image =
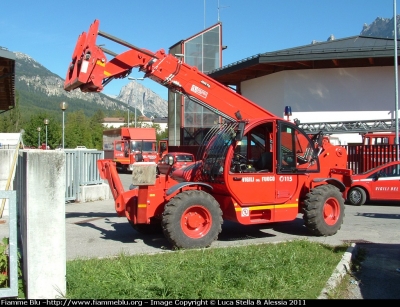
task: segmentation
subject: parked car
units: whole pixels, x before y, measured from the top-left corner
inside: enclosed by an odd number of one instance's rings
[[[158,167],[159,173],[163,174],[167,173],[170,167],[172,167],[171,172],[175,170],[180,168],[185,167],[195,162],[195,158],[193,154],[189,153],[179,152],[171,152],[166,154],[165,154],[163,158],[158,162]]]
[[[377,167],[363,173],[353,175],[351,187],[346,189],[345,193],[345,197],[348,203],[359,206],[364,204],[367,201],[391,201],[400,200],[400,161],[393,161],[395,162],[390,162]]]

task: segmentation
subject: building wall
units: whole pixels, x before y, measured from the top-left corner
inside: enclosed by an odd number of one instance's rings
[[[167,129],[168,125],[168,123],[160,123],[149,121],[137,121],[137,127],[152,127],[153,125],[153,123],[159,125],[161,130],[164,131]],[[127,125],[125,124],[127,123],[103,123],[103,127],[111,129],[112,128],[119,128]],[[131,123],[130,127],[134,127],[134,123],[135,122]]]
[[[125,123],[103,123],[103,127],[108,128],[119,128],[127,124]]]
[[[394,67],[369,67],[367,68],[351,68],[329,69],[283,71],[278,73],[246,81],[241,84],[242,94],[246,97],[279,116],[283,116],[284,106],[291,106],[293,114],[292,118],[297,118],[302,122],[367,120],[374,119],[395,119],[395,100]],[[339,135],[343,140],[342,144],[361,141],[361,135]]]

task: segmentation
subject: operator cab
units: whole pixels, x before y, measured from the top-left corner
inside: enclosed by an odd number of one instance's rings
[[[276,126],[275,122],[270,122],[257,126],[244,135],[241,140],[236,143],[230,169],[231,173],[288,173],[315,172],[319,171],[318,156],[318,147],[316,144],[322,136],[317,134],[311,142],[308,136],[291,123],[278,120]]]

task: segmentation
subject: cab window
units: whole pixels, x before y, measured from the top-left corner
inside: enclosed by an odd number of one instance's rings
[[[277,144],[277,148],[278,156],[277,160],[278,164],[278,172],[286,173],[313,172],[319,172],[318,149],[318,143],[323,136],[319,134],[314,135],[311,139],[304,133],[295,126],[282,121],[279,126],[279,136]]]
[[[231,165],[231,172],[244,172],[248,173],[255,172],[273,172],[273,152],[271,151],[272,135],[272,123],[267,123],[257,127],[247,133],[236,145],[234,153],[234,158]]]

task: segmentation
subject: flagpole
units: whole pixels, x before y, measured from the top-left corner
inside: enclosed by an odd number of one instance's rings
[[[130,121],[129,112],[130,102],[128,99],[128,129],[130,126]]]

